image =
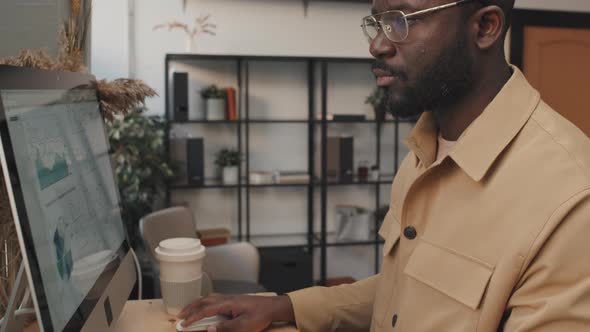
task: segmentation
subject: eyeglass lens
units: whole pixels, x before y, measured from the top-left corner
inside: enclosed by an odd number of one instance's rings
[[[404,14],[400,11],[390,11],[377,16],[369,16],[363,19],[363,28],[370,42],[378,36],[380,30],[382,30],[388,39],[396,42],[405,40],[408,35],[408,24]]]

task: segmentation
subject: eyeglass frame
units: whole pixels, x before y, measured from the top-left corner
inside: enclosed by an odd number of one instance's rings
[[[381,26],[383,25],[383,22],[376,19],[375,16],[394,12],[398,12],[402,14],[406,23],[407,34],[402,40],[396,41],[392,40],[385,32],[385,36],[392,42],[397,43],[405,41],[409,35],[409,29],[408,18],[412,18],[418,16],[435,13],[442,10],[458,6],[475,1],[476,0],[457,0],[457,1],[450,3],[429,8],[421,10],[408,14],[407,14],[400,10],[391,10],[379,13],[369,15],[362,18],[362,22],[361,26],[365,35],[371,43],[378,35],[374,38],[371,38],[367,32],[365,23],[368,18],[373,18],[373,20]],[[379,27],[379,31],[383,28]]]

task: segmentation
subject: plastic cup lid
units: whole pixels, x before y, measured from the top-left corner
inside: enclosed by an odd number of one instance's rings
[[[202,258],[205,254],[205,247],[201,245],[200,239],[190,238],[170,238],[172,239],[167,239],[160,242],[158,247],[155,249],[156,255],[159,260],[172,261],[184,261]]]

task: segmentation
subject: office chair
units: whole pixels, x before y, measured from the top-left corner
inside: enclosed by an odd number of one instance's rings
[[[257,249],[252,244],[245,242],[239,242],[207,247],[204,265],[204,270],[212,281],[208,286],[206,281],[204,293],[212,290],[218,293],[251,293],[264,291],[263,287],[258,284],[260,265],[260,257]],[[197,238],[192,211],[186,207],[180,206],[168,208],[148,214],[140,220],[140,234],[149,253],[154,273],[154,285],[155,295],[159,296],[159,265],[155,256],[155,249],[161,240],[177,237]]]

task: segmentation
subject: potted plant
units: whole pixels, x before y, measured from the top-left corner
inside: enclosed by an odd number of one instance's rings
[[[229,149],[223,149],[217,153],[216,156],[215,164],[221,168],[222,172],[222,181],[224,185],[228,185],[237,184],[239,179],[238,166],[241,160],[241,155],[237,150]]]
[[[113,161],[119,189],[123,220],[126,226],[130,242],[135,249],[141,244],[138,226],[139,219],[154,210],[158,203],[162,204],[167,182],[173,178],[174,174],[173,169],[164,150],[165,122],[161,117],[146,117],[139,112],[134,112],[122,118],[118,118],[107,126]]]
[[[384,104],[385,93],[383,88],[377,87],[370,96],[367,97],[365,104],[369,104],[372,106],[375,116],[375,121],[381,121],[385,120],[386,111],[385,102]]]
[[[206,119],[210,121],[213,120],[224,120],[226,113],[226,105],[227,95],[225,90],[219,88],[215,85],[211,85],[201,90],[201,97],[205,100],[206,106]]]

